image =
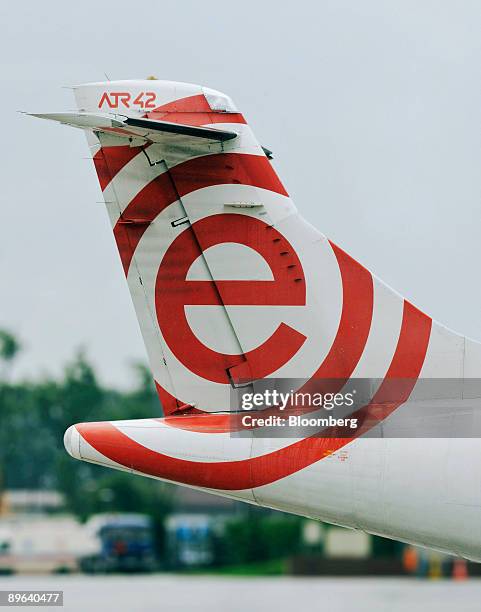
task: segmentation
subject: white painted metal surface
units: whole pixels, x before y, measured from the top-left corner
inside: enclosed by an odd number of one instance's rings
[[[66,433],[65,446],[73,457],[170,481],[331,522],[481,560],[481,441],[476,438],[394,438],[294,439],[252,436],[237,438],[231,436],[232,415],[213,414],[230,409],[231,385],[242,378],[357,379],[368,377],[379,380],[374,396],[380,398],[391,379],[412,380],[404,399],[391,409],[418,414],[420,403],[408,400],[417,378],[451,378],[461,380],[460,394],[445,404],[430,398],[425,406],[433,433],[445,431],[446,410],[454,432],[459,414],[475,415],[481,408],[479,396],[470,402],[470,378],[481,378],[481,346],[443,327],[415,308],[313,228],[298,213],[247,123],[226,95],[194,85],[161,81],[118,81],[83,85],[75,88],[77,104],[84,117],[122,114],[235,132],[238,137],[221,143],[172,136],[156,142],[96,129],[88,137],[161,401],[168,416],[184,410],[184,417],[73,425]],[[233,202],[256,204],[233,207]]]

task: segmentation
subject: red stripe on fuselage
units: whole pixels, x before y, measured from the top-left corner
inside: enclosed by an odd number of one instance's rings
[[[384,380],[371,402],[351,416],[361,419],[363,424],[354,437],[310,437],[276,451],[260,456],[237,461],[207,462],[178,459],[149,449],[134,441],[108,422],[77,425],[78,431],[91,446],[106,457],[128,468],[153,476],[189,485],[225,490],[242,490],[263,486],[293,474],[323,459],[346,445],[376,425],[407,400],[415,385],[425,359],[431,331],[431,319],[405,301],[401,329],[395,353]],[[397,384],[400,378],[404,378],[404,387],[398,400],[383,406],[381,418],[365,419],[385,398],[390,383]],[[336,434],[336,429],[323,435]]]

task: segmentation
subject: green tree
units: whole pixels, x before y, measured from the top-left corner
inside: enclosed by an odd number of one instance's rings
[[[19,342],[14,335],[7,331],[0,329],[0,358],[3,364],[2,371],[2,379],[5,379],[10,368],[21,347]]]
[[[79,351],[68,365],[60,379],[49,378],[34,382],[7,383],[5,379],[0,380],[0,473],[3,477],[5,488],[56,489],[64,494],[68,510],[84,520],[94,513],[113,511],[138,512],[148,514],[154,519],[159,547],[163,544],[163,520],[171,505],[172,487],[156,481],[75,460],[68,455],[63,446],[63,435],[68,426],[78,422],[140,418],[161,415],[161,410],[150,372],[144,367],[137,365],[138,383],[132,391],[124,392],[107,388],[99,383],[94,369],[83,351]]]

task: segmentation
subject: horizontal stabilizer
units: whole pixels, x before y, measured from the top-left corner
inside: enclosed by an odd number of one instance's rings
[[[186,136],[192,138],[200,138],[212,141],[222,142],[236,138],[236,132],[205,127],[180,124],[143,118],[135,118],[122,115],[113,115],[102,113],[68,112],[70,113],[48,113],[44,114],[28,113],[32,116],[56,121],[71,126],[98,132],[113,132],[121,137],[132,137],[139,138],[148,142],[159,142],[167,134]]]

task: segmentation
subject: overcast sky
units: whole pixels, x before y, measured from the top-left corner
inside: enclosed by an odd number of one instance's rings
[[[15,376],[57,374],[79,346],[84,346],[105,382],[124,387],[133,382],[129,362],[147,359],[105,211],[84,136],[78,131],[16,114],[16,110],[49,111],[73,109],[72,91],[61,87],[106,78],[143,78],[153,73],[159,78],[200,83],[230,94],[265,146],[274,151],[277,171],[304,217],[426,312],[454,329],[481,340],[481,86],[481,6],[479,1],[355,0],[202,2],[194,1],[139,3],[83,2],[5,2],[0,6],[2,74],[2,167],[0,266],[1,291],[0,324],[19,335],[25,347],[15,370]]]

